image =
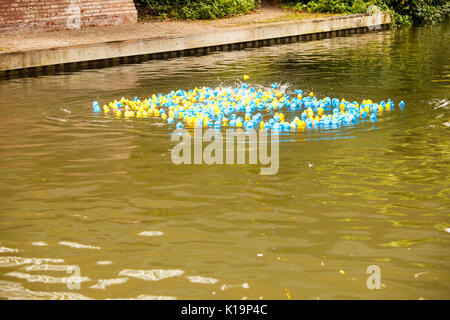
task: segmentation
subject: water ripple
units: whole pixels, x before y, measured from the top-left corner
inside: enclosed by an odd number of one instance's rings
[[[178,269],[172,270],[155,269],[151,270],[138,270],[124,269],[126,270],[122,270],[119,274],[121,276],[127,276],[136,278],[144,280],[157,281],[168,278],[181,276],[184,272],[183,271]]]

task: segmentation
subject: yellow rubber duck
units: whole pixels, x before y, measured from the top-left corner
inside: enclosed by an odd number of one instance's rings
[[[319,107],[318,110],[318,114],[321,118],[324,112],[324,109],[321,107]]]
[[[306,123],[303,121],[299,121],[299,123],[297,127],[298,130],[300,131],[304,131],[306,127]]]

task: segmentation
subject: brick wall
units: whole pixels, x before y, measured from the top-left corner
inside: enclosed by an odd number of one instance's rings
[[[49,30],[77,29],[94,26],[110,25],[114,25],[133,22],[137,22],[137,12],[132,0],[0,0],[0,33],[26,31]]]

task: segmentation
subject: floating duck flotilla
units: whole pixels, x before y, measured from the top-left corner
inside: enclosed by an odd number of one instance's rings
[[[173,91],[168,94],[153,94],[150,98],[141,100],[136,97],[132,101],[124,98],[110,102],[101,108],[98,102],[92,102],[93,111],[97,113],[102,112],[112,115],[119,119],[137,119],[160,118],[168,124],[179,129],[186,128],[205,127],[219,129],[223,127],[230,127],[279,131],[302,131],[317,128],[333,128],[356,123],[360,121],[367,121],[376,122],[383,114],[395,110],[394,102],[390,99],[376,103],[371,100],[363,100],[360,105],[357,101],[350,102],[343,99],[325,97],[319,100],[311,91],[306,96],[302,90],[295,90],[293,96],[282,92],[278,83],[273,83],[270,88],[263,89],[256,89],[244,82],[237,88],[220,88],[213,89],[208,87],[198,88],[188,91],[181,90]],[[402,100],[398,105],[399,110],[405,109],[405,104]],[[244,75],[244,81],[249,79],[249,75]]]

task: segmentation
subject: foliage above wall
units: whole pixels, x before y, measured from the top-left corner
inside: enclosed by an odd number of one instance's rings
[[[144,12],[148,15],[155,17],[179,19],[209,19],[222,18],[247,13],[255,9],[255,7],[259,4],[260,0],[134,0],[139,11]]]

